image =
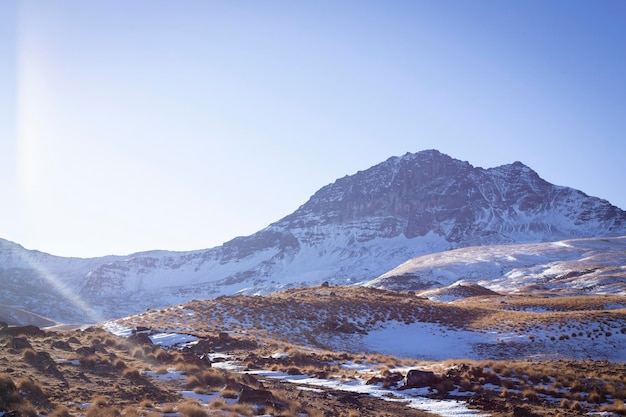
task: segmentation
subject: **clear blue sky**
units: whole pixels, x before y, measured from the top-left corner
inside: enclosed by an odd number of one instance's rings
[[[522,161],[550,182],[576,188],[626,209],[626,1],[498,1],[302,1],[1,0],[0,13],[0,236],[28,247],[63,256],[96,256],[154,249],[187,250],[212,247],[238,236],[251,234],[297,209],[318,189],[336,179],[368,168],[392,156],[432,148],[484,168]]]

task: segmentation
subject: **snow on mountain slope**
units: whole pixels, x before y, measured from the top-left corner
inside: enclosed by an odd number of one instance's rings
[[[200,332],[227,332],[232,335],[263,336],[292,343],[335,351],[378,353],[400,357],[440,361],[453,358],[494,359],[562,358],[577,359],[591,358],[625,361],[626,355],[626,298],[618,296],[564,297],[553,298],[483,295],[451,303],[434,302],[406,292],[389,291],[357,286],[321,286],[287,290],[263,296],[233,296],[187,303],[130,316],[105,324],[106,329],[148,327],[157,332],[189,334]]]
[[[532,290],[537,291],[554,291],[558,293],[564,291],[600,294],[619,294],[626,295],[626,237],[615,237],[611,238],[579,239],[545,243],[506,245],[497,245],[486,247],[470,247],[421,256],[408,261],[364,285],[371,287],[400,290],[419,290],[463,284],[477,284],[496,292],[507,293]]]
[[[538,242],[575,238],[626,235],[626,213],[608,202],[569,188],[549,184],[520,162],[489,169],[477,168],[466,162],[430,150],[391,158],[366,170],[340,179],[318,191],[295,212],[250,236],[236,238],[218,247],[190,252],[152,251],[125,256],[88,259],[60,258],[25,249],[9,242],[0,242],[0,302],[33,311],[60,321],[94,321],[186,301],[236,293],[261,294],[292,287],[320,284],[325,281],[335,284],[350,284],[369,281],[409,259],[422,255],[470,246]]]

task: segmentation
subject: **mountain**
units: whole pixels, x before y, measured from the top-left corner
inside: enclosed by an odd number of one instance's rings
[[[151,251],[126,256],[85,259],[55,257],[5,241],[0,242],[0,302],[35,312],[59,321],[92,321],[135,313],[150,308],[238,292],[247,294],[268,293],[281,289],[329,282],[333,284],[354,284],[370,281],[409,259],[422,255],[471,246],[557,241],[564,239],[626,235],[626,212],[601,199],[588,196],[580,191],[548,183],[521,162],[488,169],[473,167],[470,163],[454,159],[433,149],[389,159],[364,171],[340,179],[318,191],[296,211],[251,236],[238,237],[216,248],[187,252]]]

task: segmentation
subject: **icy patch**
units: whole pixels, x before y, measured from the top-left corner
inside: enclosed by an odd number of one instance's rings
[[[363,371],[370,370],[372,366],[360,363],[356,363],[351,361],[349,361],[340,365],[340,368],[344,369],[351,370]]]
[[[180,394],[185,397],[188,398],[200,400],[203,403],[208,403],[220,397],[220,393],[219,392],[208,394],[202,394],[196,393],[193,391],[184,390],[186,391],[180,391]]]
[[[80,365],[80,361],[78,360],[57,359],[56,359],[55,358],[55,363],[60,364],[68,364],[78,366]]]
[[[122,337],[130,337],[133,333],[133,329],[124,326],[114,321],[110,321],[103,323],[102,328],[112,334]]]
[[[168,368],[166,373],[160,373],[152,371],[145,371],[145,375],[155,379],[171,381],[174,380],[180,380],[186,378],[181,372],[176,370],[172,368]]]
[[[320,389],[303,386],[297,386],[296,388],[301,391],[306,391],[318,393],[322,393],[325,391],[321,389]]]
[[[197,337],[185,334],[171,333],[158,333],[149,336],[152,341],[155,345],[159,345],[168,348],[173,346],[186,344],[192,342],[197,342],[198,338]]]
[[[445,417],[489,416],[490,415],[481,413],[477,410],[469,409],[466,403],[455,400],[438,400],[422,397],[426,392],[423,390],[410,390],[398,391],[383,389],[375,385],[366,385],[364,381],[356,379],[344,380],[337,380],[312,378],[306,375],[300,375],[292,376],[285,373],[270,371],[250,371],[249,373],[269,378],[281,379],[281,381],[320,387],[336,390],[366,394],[388,401],[400,402],[404,403],[409,407],[429,412]],[[393,398],[389,397],[390,392],[393,394]]]

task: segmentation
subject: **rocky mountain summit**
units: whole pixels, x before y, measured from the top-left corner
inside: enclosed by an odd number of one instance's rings
[[[319,284],[325,281],[335,284],[356,284],[374,279],[411,258],[432,253],[471,246],[557,241],[563,239],[626,235],[626,212],[603,200],[573,189],[548,183],[530,168],[519,162],[490,169],[478,168],[434,150],[428,150],[389,159],[364,171],[340,179],[318,191],[296,211],[251,236],[238,237],[216,248],[187,252],[150,251],[127,256],[86,259],[61,258],[26,249],[7,241],[0,242],[0,304],[8,304],[63,321],[91,321],[124,315],[176,303],[234,293],[259,294],[286,288]]]

